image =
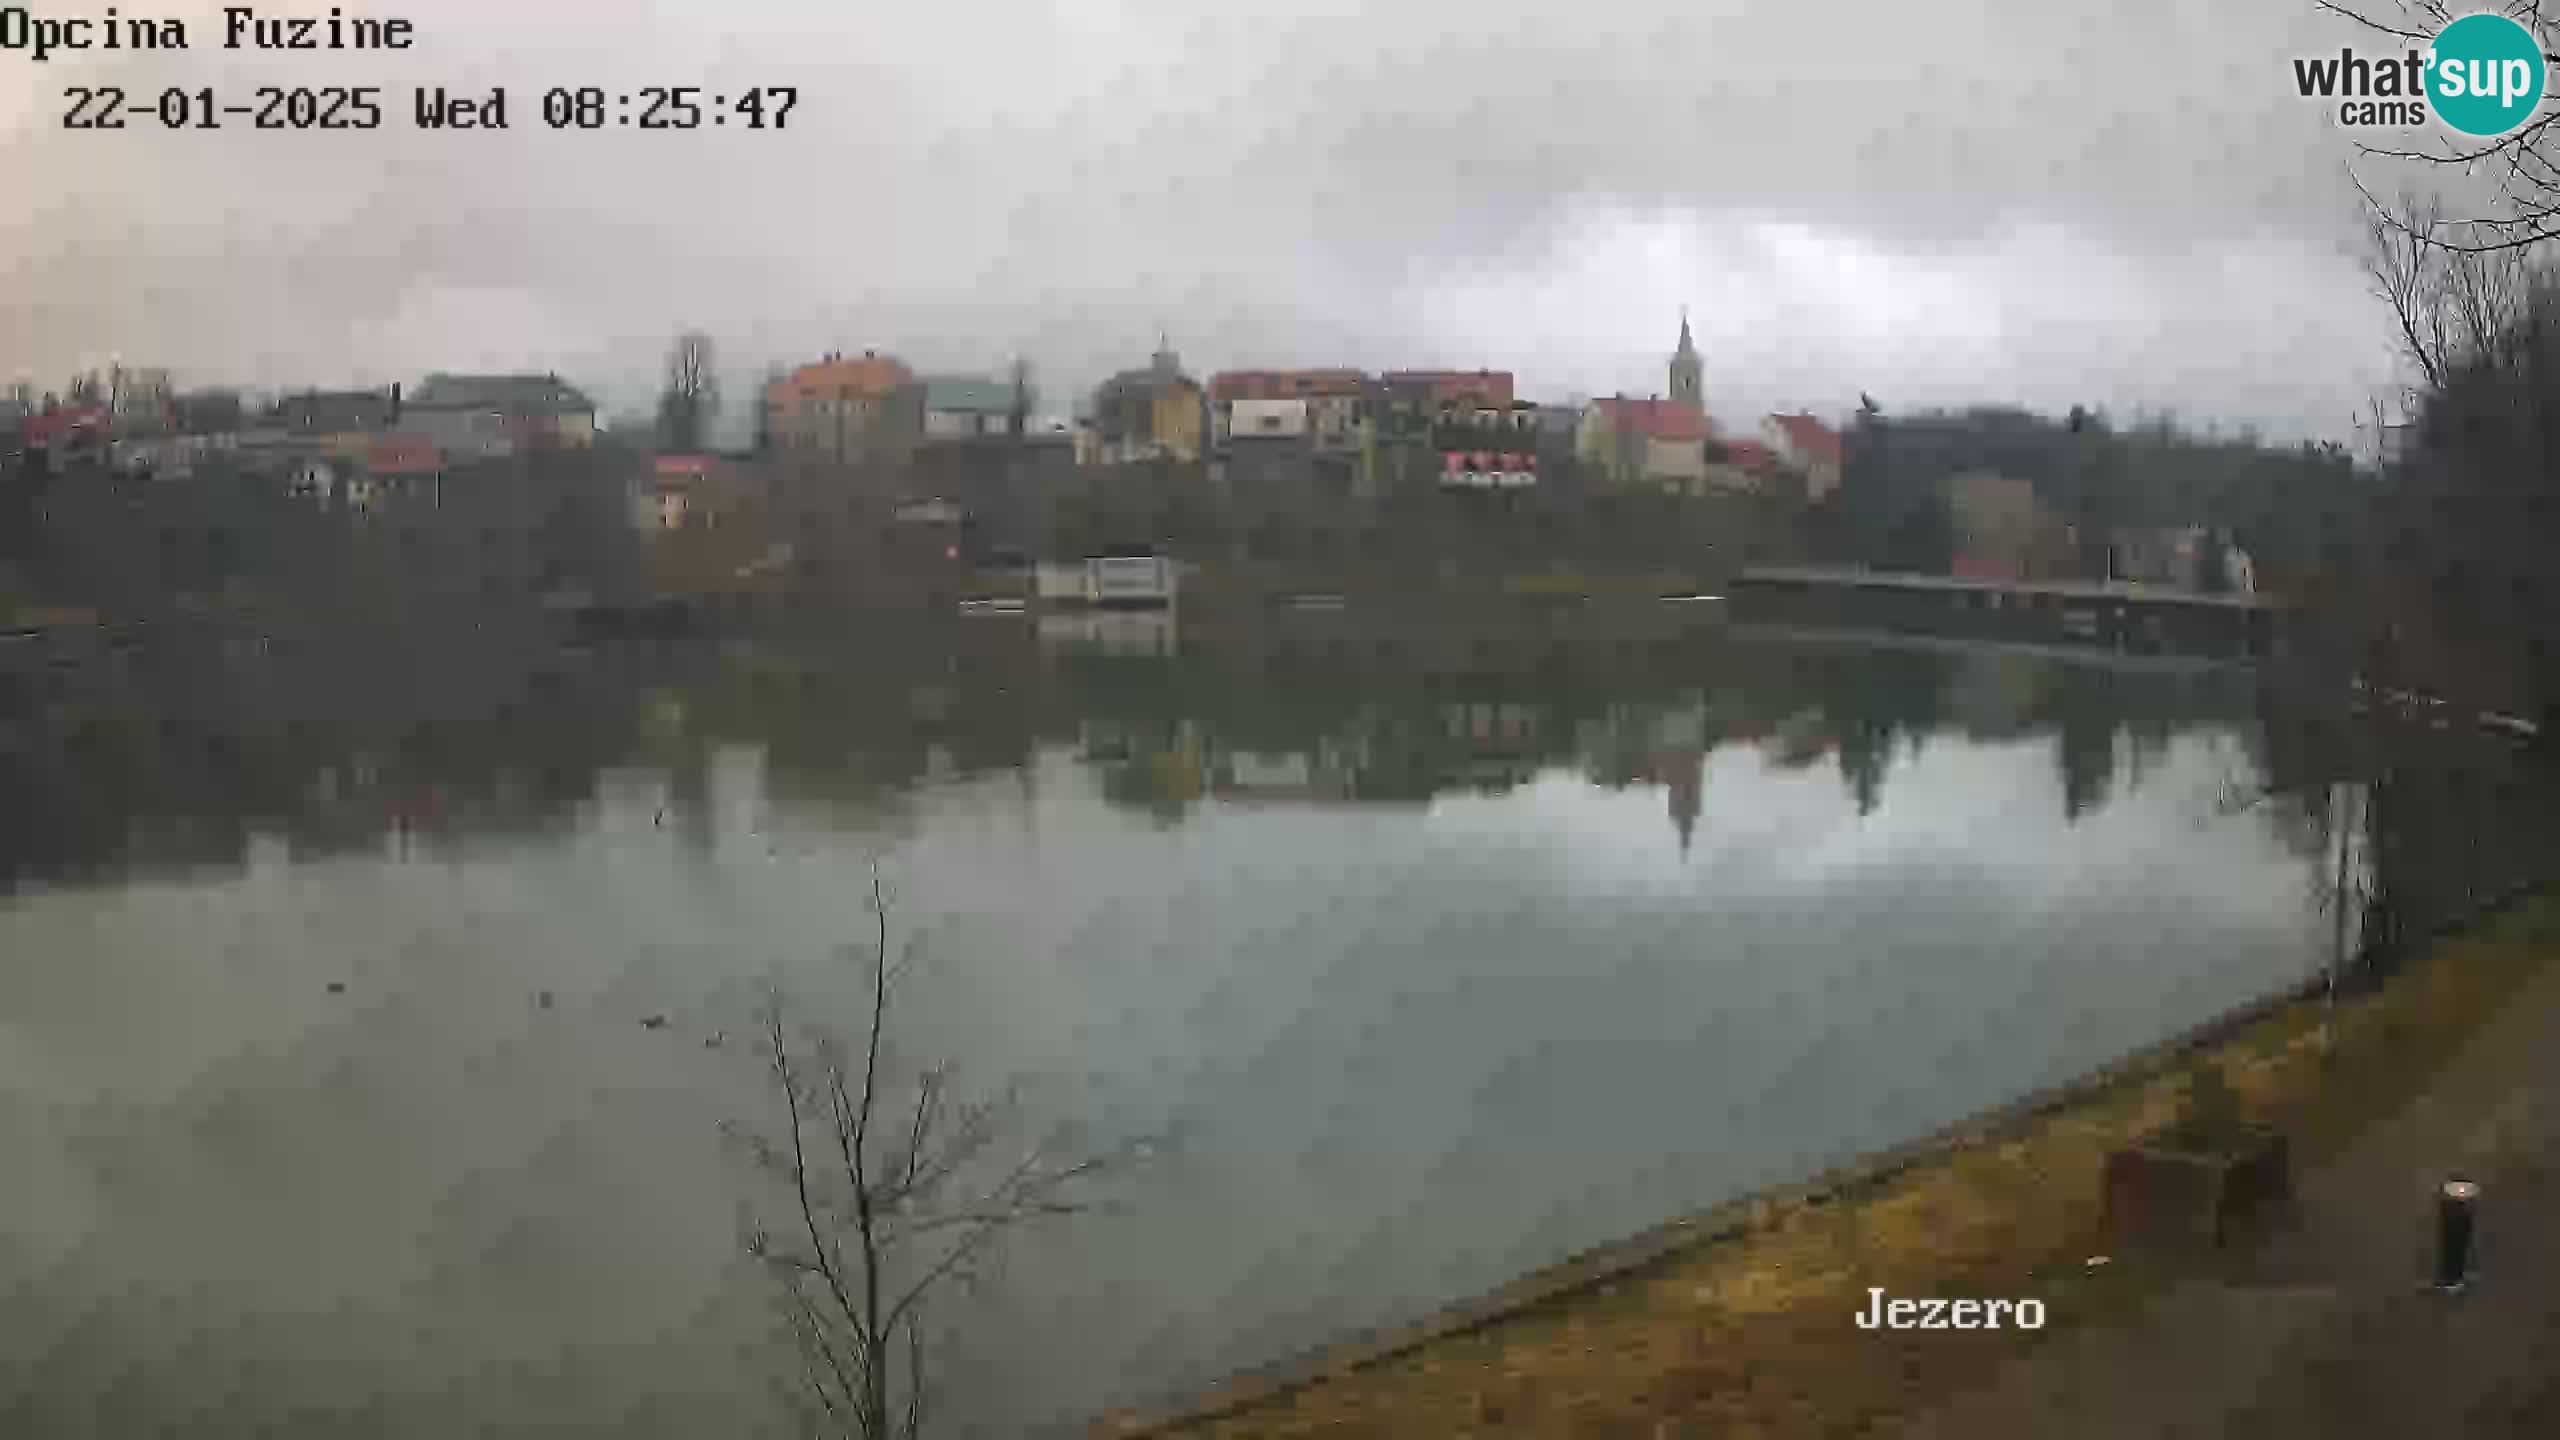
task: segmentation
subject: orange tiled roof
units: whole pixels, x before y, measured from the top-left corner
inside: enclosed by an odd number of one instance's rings
[[[858,357],[834,357],[797,369],[770,387],[769,396],[783,400],[818,399],[847,388],[861,395],[882,395],[912,383],[915,377],[907,367],[892,357],[868,354]]]
[[[1842,461],[1843,453],[1841,436],[1809,414],[1776,415],[1772,418],[1796,448],[1814,463],[1837,464]]]

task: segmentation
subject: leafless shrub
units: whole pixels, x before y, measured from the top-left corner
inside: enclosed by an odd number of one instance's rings
[[[1091,1209],[1093,1183],[1141,1147],[1064,1159],[1040,1144],[1012,1150],[1005,1142],[1021,1113],[1017,1086],[977,1100],[958,1095],[948,1062],[893,1079],[883,1061],[897,987],[918,953],[914,941],[893,953],[886,891],[874,867],[869,907],[877,924],[874,942],[850,949],[868,965],[868,1012],[853,1038],[796,1023],[780,990],[769,991],[761,1015],[761,1054],[781,1114],[773,1131],[732,1126],[732,1133],[781,1194],[778,1223],[749,1225],[745,1248],[771,1272],[799,1351],[805,1392],[830,1434],[873,1440],[920,1435],[930,1409],[932,1332],[926,1314],[936,1297],[977,1282],[1007,1234],[1030,1223]]]

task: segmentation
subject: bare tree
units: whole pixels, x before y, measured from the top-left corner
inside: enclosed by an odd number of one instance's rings
[[[2368,194],[2368,250],[2366,268],[2374,293],[2392,312],[2403,352],[2431,390],[2441,388],[2459,367],[2484,354],[2521,320],[2536,265],[2525,248],[2475,249],[2458,244],[2459,227],[2444,220],[2441,202],[2405,191],[2388,207]]]
[[[2359,144],[2359,151],[2370,159],[2409,163],[2453,171],[2486,183],[2486,200],[2479,212],[2445,220],[2429,243],[2441,249],[2475,253],[2528,249],[2560,236],[2560,132],[2553,128],[2560,115],[2560,95],[2547,90],[2533,119],[2505,135],[2487,139],[2442,136],[2432,144]],[[2312,0],[2315,8],[2348,20],[2374,34],[2414,47],[2430,43],[2438,31],[2475,6],[2456,7],[2443,0]],[[2520,22],[2537,37],[2548,35],[2547,0],[2504,0],[2495,11]],[[2560,54],[2546,54],[2546,59],[2560,64]]]
[[[1003,1235],[1032,1221],[1086,1210],[1088,1184],[1137,1147],[1065,1161],[1036,1144],[1007,1159],[998,1150],[1018,1111],[1016,1091],[970,1102],[955,1097],[948,1063],[927,1067],[901,1083],[885,1073],[884,1050],[896,986],[917,954],[912,938],[892,963],[887,898],[875,865],[869,899],[877,934],[867,953],[869,989],[867,1022],[851,1054],[840,1036],[792,1027],[778,992],[769,995],[763,1012],[764,1057],[783,1112],[779,1134],[735,1130],[757,1163],[787,1195],[781,1226],[749,1228],[746,1249],[771,1269],[797,1344],[807,1393],[832,1434],[871,1440],[920,1435],[931,1398],[926,1311],[936,1295],[975,1282]]]
[[[679,453],[701,451],[710,432],[719,406],[715,349],[710,337],[699,332],[685,332],[675,342],[668,355],[666,381],[661,393],[659,418],[662,444]]]
[[[2560,732],[2560,677],[2541,624],[2560,588],[2549,563],[2560,452],[2551,398],[2560,382],[2560,294],[2544,243],[2560,236],[2559,96],[2544,95],[2544,111],[2504,138],[2428,151],[2364,147],[2365,154],[2439,167],[2449,183],[2487,182],[2491,202],[2480,212],[2449,215],[2444,203],[2402,195],[2388,206],[2364,188],[2372,246],[2367,265],[2376,293],[2391,309],[2404,353],[2422,378],[2402,444],[2383,451],[2382,482],[2360,516],[2363,579],[2330,598],[2307,631],[2328,653],[2312,673],[2349,680],[2354,698],[2341,752],[2358,801],[2356,822],[2336,827],[2359,836],[2369,882],[2361,900],[2366,943],[2384,942],[2466,914],[2483,893],[2539,865],[2544,843],[2502,805],[2481,805],[2477,786],[2446,785],[2463,763],[2446,735],[2470,730],[2471,718],[2535,717],[2545,746]],[[2396,19],[2317,2],[2379,32],[2419,42],[2454,17],[2442,4],[2403,0]],[[2504,12],[2542,31],[2540,5],[2515,3]]]

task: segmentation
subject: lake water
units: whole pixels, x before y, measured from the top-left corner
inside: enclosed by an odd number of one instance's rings
[[[1027,1128],[1158,1137],[1150,1158],[1109,1185],[1113,1207],[1016,1235],[981,1289],[943,1308],[948,1431],[1016,1434],[1169,1393],[1490,1287],[1570,1252],[1903,1139],[2088,1068],[2310,972],[2326,932],[2308,898],[2317,858],[2276,816],[2223,803],[2262,764],[2246,681],[2006,658],[1743,641],[1707,630],[1596,664],[1361,664],[1278,654],[1012,658],[908,672],[620,662],[434,756],[312,753],[227,813],[110,815],[123,849],[16,885],[0,926],[0,1434],[732,1436],[783,1432],[770,1293],[737,1244],[742,1210],[771,1200],[718,1131],[772,1113],[747,1035],[761,986],[779,982],[805,1018],[855,1023],[870,866],[885,876],[895,933],[922,945],[897,1013],[892,1062],[957,1061],[963,1089],[1022,1084]],[[23,814],[10,854],[43,853]]]

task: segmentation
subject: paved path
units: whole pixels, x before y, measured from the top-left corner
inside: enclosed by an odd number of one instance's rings
[[[1985,1386],[1914,1419],[1897,1433],[1918,1440],[2024,1437],[2405,1437],[2416,1440],[2560,1436],[2560,972],[2537,977],[2406,1109],[2369,1131],[2331,1161],[2298,1177],[2299,1221],[2205,1279],[2182,1280],[2121,1323],[2098,1323],[2021,1356]],[[2424,1290],[2435,1186],[2452,1170],[2482,1182],[2480,1282],[2458,1300]]]

